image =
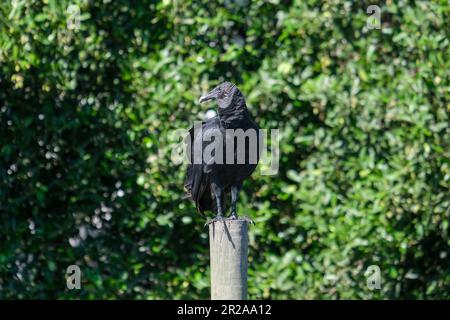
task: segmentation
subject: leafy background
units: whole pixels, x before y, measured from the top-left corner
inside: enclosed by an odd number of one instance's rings
[[[339,299],[450,298],[449,218],[450,212],[449,132],[450,8],[448,1],[380,1],[382,30],[369,30],[367,8],[373,1],[231,1],[150,1],[112,0],[95,1],[17,0],[0,2],[0,298],[75,299],[148,299],[209,298],[208,240],[204,222],[191,203],[182,200],[184,167],[171,161],[172,133],[204,118],[207,108],[196,103],[200,95],[224,79],[235,82],[246,96],[248,106],[263,129],[281,129],[280,172],[274,176],[255,175],[245,186],[239,209],[257,222],[250,230],[249,296],[253,299]],[[76,263],[83,269],[82,290],[66,290],[65,268]],[[365,269],[374,264],[381,268],[382,290],[371,291],[366,287]],[[79,29],[68,29],[69,5],[78,5],[81,13]]]

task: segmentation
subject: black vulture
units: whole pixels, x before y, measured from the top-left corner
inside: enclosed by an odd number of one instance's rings
[[[185,187],[187,191],[186,197],[194,201],[198,211],[203,214],[206,210],[216,212],[217,216],[211,221],[222,220],[225,210],[225,196],[231,192],[231,219],[237,219],[236,202],[244,180],[250,176],[256,167],[259,160],[261,148],[260,143],[259,126],[254,122],[246,105],[244,97],[238,88],[230,82],[224,82],[200,98],[199,102],[201,103],[211,100],[216,100],[218,105],[218,115],[202,122],[190,129],[185,141],[188,146],[187,151],[189,162]]]

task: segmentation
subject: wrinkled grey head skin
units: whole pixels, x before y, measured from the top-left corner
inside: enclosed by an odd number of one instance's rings
[[[220,108],[224,109],[229,107],[233,105],[233,101],[239,98],[244,98],[239,90],[233,83],[229,82],[223,82],[206,94],[201,97],[199,101],[201,103],[211,100],[216,100]]]

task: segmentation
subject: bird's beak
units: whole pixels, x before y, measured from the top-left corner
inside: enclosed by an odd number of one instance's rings
[[[216,94],[215,94],[214,90],[200,97],[199,102],[200,103],[202,103],[216,98]]]

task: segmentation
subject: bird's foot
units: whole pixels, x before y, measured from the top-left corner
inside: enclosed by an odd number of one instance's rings
[[[210,219],[205,223],[204,227],[205,227],[210,224],[216,222],[224,221],[224,219],[223,215],[217,215],[215,218],[211,219]]]
[[[249,217],[245,216],[239,217],[236,212],[232,212],[230,216],[229,217],[230,220],[238,220],[236,219],[242,220],[250,224],[254,224],[253,219],[252,221]]]
[[[253,220],[252,221],[249,217],[245,216],[241,216],[243,217],[240,217],[240,219],[245,221],[250,224],[254,224],[253,225],[255,224]]]

